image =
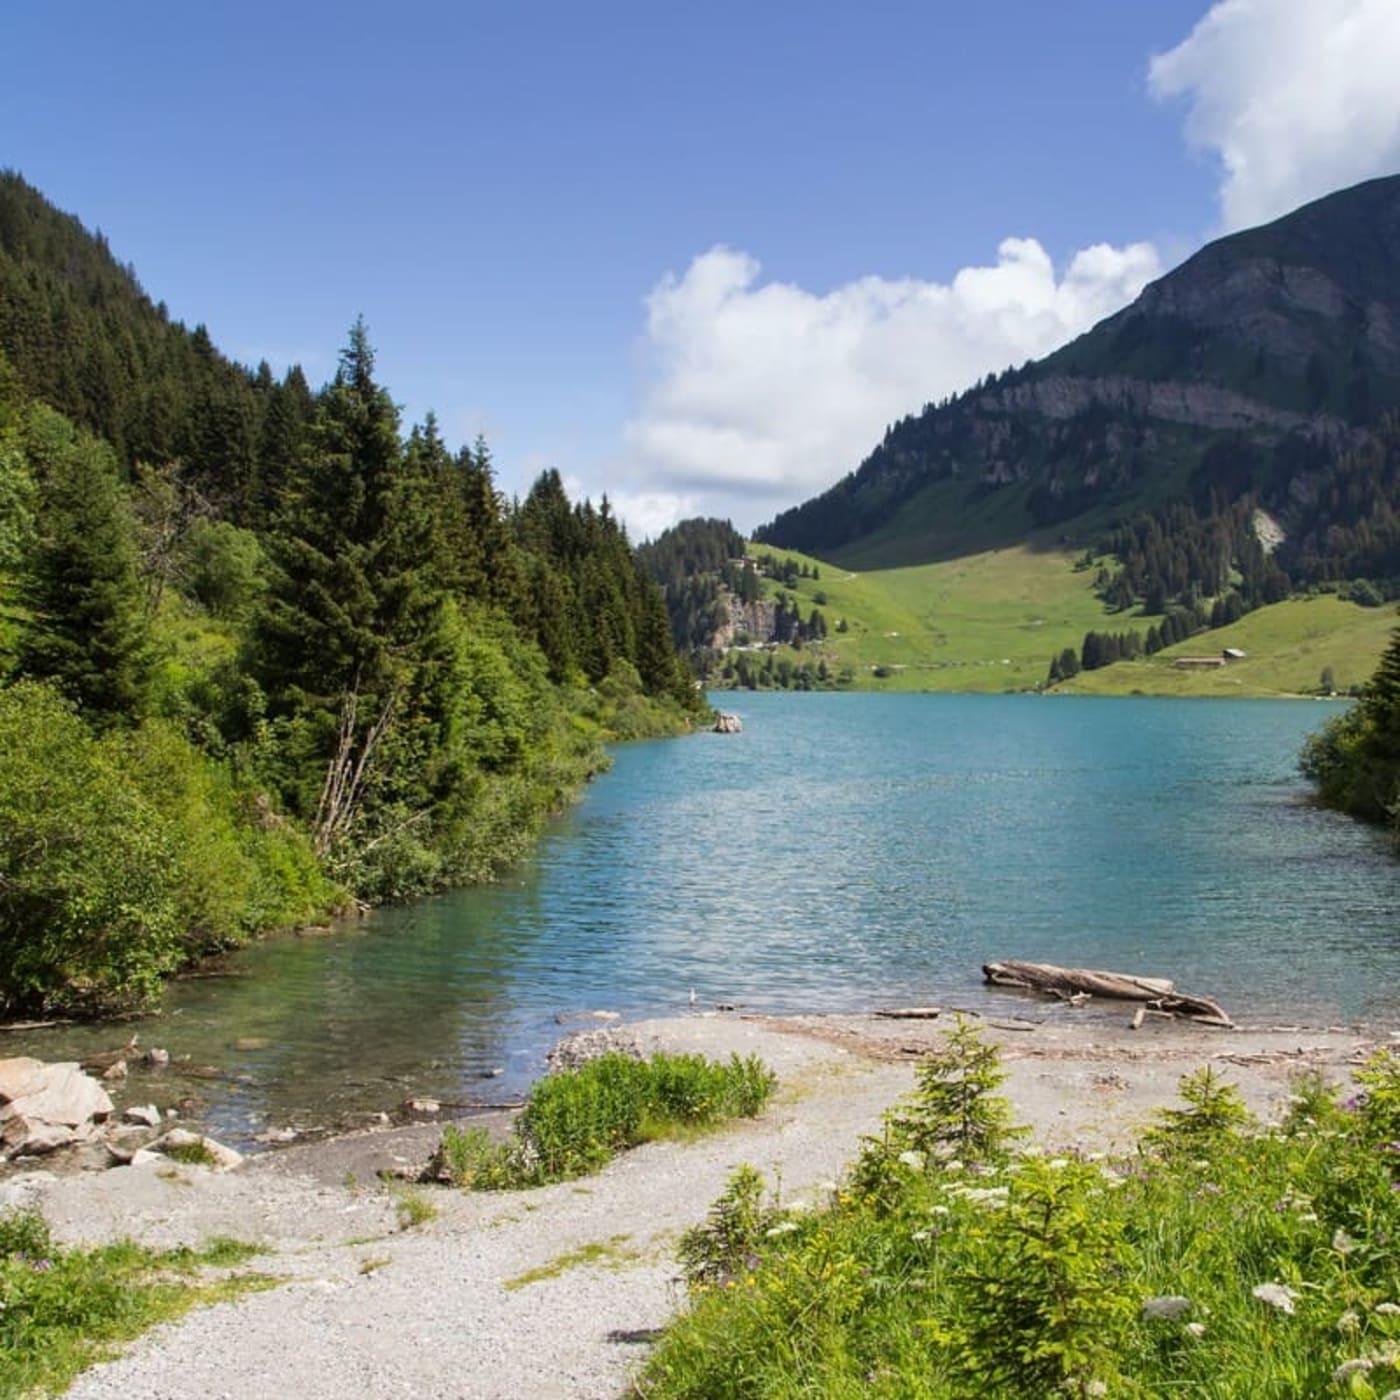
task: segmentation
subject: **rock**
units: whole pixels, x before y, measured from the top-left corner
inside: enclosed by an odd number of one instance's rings
[[[127,1165],[133,1167],[142,1167],[161,1162],[165,1160],[161,1154],[148,1148],[143,1148],[136,1151],[131,1157]]]
[[[24,1056],[0,1061],[0,1155],[39,1154],[91,1138],[97,1123],[105,1122],[113,1110],[113,1103],[97,1082],[85,1075],[76,1063],[47,1064]]]
[[[717,712],[712,732],[724,734],[737,734],[742,732],[742,722],[739,716],[731,713]]]
[[[121,1059],[108,1066],[103,1072],[101,1077],[104,1082],[117,1082],[125,1080],[128,1076],[128,1065],[126,1059]]]
[[[598,1029],[574,1032],[564,1037],[551,1049],[546,1057],[547,1069],[552,1073],[574,1070],[584,1064],[611,1054],[621,1054],[636,1060],[644,1058],[641,1048],[630,1033],[616,1029]]]
[[[133,1105],[126,1108],[122,1115],[122,1122],[130,1124],[136,1124],[151,1128],[159,1127],[163,1119],[160,1109],[151,1103],[146,1105]]]
[[[142,1057],[144,1063],[150,1067],[161,1068],[168,1066],[171,1058],[168,1050],[161,1048],[151,1048],[146,1051]]]
[[[193,1165],[203,1165],[218,1170],[231,1170],[241,1165],[243,1158],[242,1154],[206,1136],[181,1128],[173,1128],[149,1145],[151,1150]]]
[[[284,1144],[297,1140],[298,1134],[296,1130],[288,1127],[271,1129],[256,1134],[254,1141],[265,1144]]]
[[[406,1100],[403,1106],[405,1111],[415,1114],[428,1115],[436,1115],[442,1110],[439,1101],[429,1098],[420,1098],[416,1097]]]

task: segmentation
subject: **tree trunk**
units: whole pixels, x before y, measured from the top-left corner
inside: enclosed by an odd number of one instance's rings
[[[983,965],[984,980],[992,985],[1039,991],[1070,1001],[1078,1002],[1093,996],[1142,1002],[1150,1009],[1181,1016],[1207,1024],[1231,1027],[1233,1023],[1226,1012],[1213,999],[1177,993],[1172,980],[1097,970],[1065,968],[1056,965],[1010,960]]]

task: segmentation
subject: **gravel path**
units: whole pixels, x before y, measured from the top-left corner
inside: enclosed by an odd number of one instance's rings
[[[853,1155],[859,1138],[912,1082],[911,1059],[939,1032],[937,1022],[881,1023],[862,1018],[797,1018],[785,1023],[699,1017],[629,1027],[646,1045],[720,1055],[757,1052],[778,1072],[783,1087],[765,1117],[689,1143],[654,1143],[627,1154],[594,1178],[526,1193],[468,1194],[442,1189],[428,1193],[440,1215],[414,1231],[397,1232],[393,1203],[377,1186],[353,1188],[342,1164],[426,1155],[432,1129],[416,1138],[364,1139],[269,1155],[230,1175],[193,1168],[123,1168],[84,1178],[19,1177],[0,1194],[38,1200],[61,1237],[92,1240],[126,1234],[160,1245],[222,1233],[267,1242],[275,1252],[256,1266],[288,1279],[274,1290],[197,1312],[138,1341],[124,1358],[87,1372],[69,1392],[80,1400],[204,1397],[468,1397],[472,1400],[606,1400],[625,1394],[651,1335],[683,1301],[673,1254],[678,1234],[701,1218],[735,1166],[746,1161],[781,1179],[784,1200],[817,1197]],[[1342,1074],[1359,1041],[1353,1033],[1296,1033],[1228,1037],[1170,1027],[1141,1036],[1081,1025],[1004,1035],[1011,1098],[1045,1145],[1122,1143],[1153,1106],[1171,1099],[1179,1074],[1213,1055],[1261,1111],[1276,1107],[1291,1069],[1315,1063]],[[597,1257],[570,1265],[567,1255],[591,1247]]]

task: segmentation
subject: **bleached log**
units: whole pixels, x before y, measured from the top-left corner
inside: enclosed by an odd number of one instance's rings
[[[1073,1002],[1088,996],[1143,1002],[1148,1009],[1188,1018],[1206,1024],[1228,1027],[1234,1025],[1227,1013],[1213,999],[1176,992],[1172,980],[1109,971],[1060,967],[1056,965],[1009,960],[983,965],[984,980],[991,985],[1038,991]]]

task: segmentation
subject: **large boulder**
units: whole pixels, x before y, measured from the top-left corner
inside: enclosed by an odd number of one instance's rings
[[[92,1137],[98,1124],[105,1122],[114,1109],[111,1100],[99,1084],[73,1063],[48,1064],[28,1057],[0,1059],[0,1156],[45,1153]]]

